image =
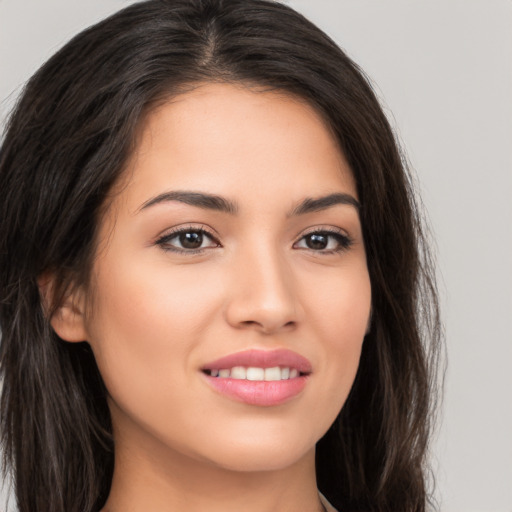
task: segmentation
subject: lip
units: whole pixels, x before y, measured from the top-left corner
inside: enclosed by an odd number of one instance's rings
[[[263,350],[253,349],[231,354],[206,364],[200,370],[224,369],[231,368],[235,366],[270,368],[278,366],[285,367],[296,368],[299,372],[308,374],[312,372],[312,366],[309,360],[295,352],[287,349]]]
[[[305,387],[312,371],[312,366],[309,360],[294,352],[286,349],[270,350],[249,350],[229,355],[206,364],[201,369],[201,375],[213,389],[230,399],[252,405],[269,407],[284,404],[299,394]],[[237,379],[216,377],[207,374],[202,370],[223,369],[231,368],[235,366],[270,368],[277,366],[295,368],[302,374],[294,378],[278,381],[253,381]]]

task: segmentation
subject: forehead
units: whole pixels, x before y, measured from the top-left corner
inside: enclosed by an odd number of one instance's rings
[[[147,114],[139,132],[138,144],[127,168],[128,186],[124,188],[132,208],[143,203],[152,195],[170,188],[200,190],[222,195],[229,194],[242,195],[249,199],[249,192],[268,194],[268,189],[286,191],[287,196],[298,199],[307,192],[311,195],[322,194],[341,188],[355,196],[356,192],[352,173],[330,129],[319,113],[304,100],[281,91],[265,91],[238,84],[208,84],[200,85],[188,92],[170,99]]]

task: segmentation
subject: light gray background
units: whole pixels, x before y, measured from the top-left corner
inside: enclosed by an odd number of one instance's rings
[[[287,1],[331,35],[370,75],[407,150],[420,182],[422,193],[437,240],[442,299],[449,360],[442,425],[432,455],[436,470],[437,494],[442,512],[512,512],[512,217],[512,0],[312,0],[291,0]],[[83,28],[131,2],[120,0],[0,0],[0,124],[4,120],[25,80],[69,38]]]

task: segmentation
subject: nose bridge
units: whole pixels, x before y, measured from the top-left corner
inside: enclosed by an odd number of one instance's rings
[[[228,309],[228,321],[237,326],[253,326],[268,334],[284,327],[289,327],[298,321],[297,300],[293,272],[283,252],[283,248],[267,239],[264,243],[261,239],[243,245],[238,252],[234,266],[231,291]]]

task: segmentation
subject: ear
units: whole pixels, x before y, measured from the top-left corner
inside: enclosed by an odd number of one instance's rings
[[[72,291],[66,291],[61,302],[56,309],[52,310],[52,305],[54,301],[54,288],[55,280],[54,276],[46,274],[37,279],[40,294],[45,312],[51,315],[49,320],[52,327],[58,336],[62,339],[69,342],[77,342],[86,341],[88,337],[85,326],[85,295],[81,287],[74,287]]]

